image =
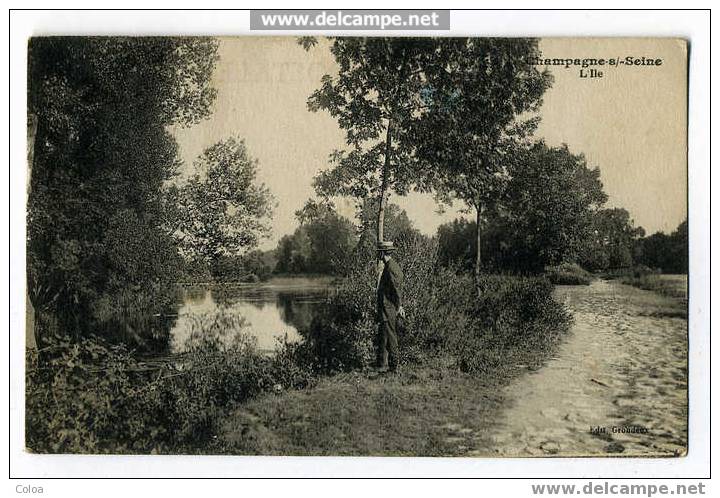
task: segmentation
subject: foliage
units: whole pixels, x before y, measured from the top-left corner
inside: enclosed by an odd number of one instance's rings
[[[339,68],[338,75],[323,75],[320,87],[308,99],[308,108],[312,111],[325,110],[338,121],[339,126],[345,131],[348,151],[335,151],[330,157],[334,167],[322,172],[315,180],[316,190],[323,196],[343,195],[361,199],[383,195],[382,189],[384,172],[387,184],[403,194],[419,176],[413,168],[412,153],[416,144],[411,130],[415,123],[417,114],[423,111],[422,92],[426,85],[423,72],[434,55],[438,40],[430,38],[335,37],[331,39],[330,50]]]
[[[529,146],[515,149],[513,157],[507,159],[505,169],[507,176],[504,192],[496,201],[493,208],[486,211],[482,229],[484,234],[480,249],[484,257],[486,268],[506,271],[539,273],[545,267],[586,258],[585,252],[593,235],[595,212],[608,200],[599,178],[599,168],[589,169],[583,156],[572,154],[565,145],[561,147],[548,147],[544,142],[536,142]],[[438,237],[443,250],[441,262],[445,265],[455,261],[464,268],[471,267],[478,243],[474,235],[477,223],[464,220],[457,220],[438,228]]]
[[[529,347],[551,348],[566,328],[571,318],[564,307],[552,299],[552,285],[543,278],[515,277],[503,275],[486,275],[482,277],[479,297],[474,281],[450,268],[439,268],[436,243],[421,236],[401,241],[395,257],[404,271],[403,300],[406,316],[399,337],[402,363],[422,361],[435,355],[450,355],[463,371],[480,373],[500,367],[503,355],[529,354]],[[329,302],[325,312],[314,319],[303,346],[309,349],[307,356],[314,358],[316,372],[329,373],[369,367],[374,359],[374,341],[377,335],[374,298],[375,280],[372,259],[368,257],[356,265],[345,282]]]
[[[498,275],[484,275],[479,282],[482,292],[477,300],[471,304],[469,311],[471,325],[465,330],[457,329],[449,339],[449,345],[455,356],[458,367],[463,371],[478,374],[493,372],[522,362],[522,358],[531,357],[533,352],[542,351],[550,352],[556,345],[559,339],[568,329],[572,319],[570,313],[551,296],[553,288],[549,281],[536,277],[513,277]]]
[[[428,77],[431,83],[423,98],[431,109],[423,118],[427,125],[418,129],[426,134],[419,137],[419,152],[424,160],[437,163],[442,167],[428,170],[434,176],[432,184],[441,194],[462,200],[472,207],[490,207],[499,197],[504,189],[504,160],[516,145],[516,140],[524,138],[536,128],[538,121],[531,114],[540,108],[542,96],[553,80],[548,72],[540,72],[531,62],[538,53],[537,39],[465,38],[453,38],[440,43],[439,56],[448,64],[433,66]]]
[[[308,266],[307,259],[310,252],[310,241],[306,231],[303,227],[299,227],[293,234],[285,235],[279,240],[276,251],[278,260],[275,271],[279,273],[304,273]]]
[[[357,228],[349,220],[337,214],[331,204],[310,201],[296,214],[302,225],[291,235],[284,236],[279,242],[277,250],[278,264],[275,270],[280,273],[312,273],[346,275],[358,259],[369,260],[375,257],[377,241],[377,207],[378,203],[376,199],[365,199],[357,203]],[[395,204],[389,203],[385,210],[385,238],[399,243],[420,236],[420,232],[414,228],[406,212]]]
[[[490,219],[492,237],[490,243],[489,254],[496,266],[504,269],[539,272],[546,266],[559,264],[566,261],[577,261],[591,234],[593,217],[596,211],[607,201],[607,196],[603,191],[599,169],[588,169],[584,156],[572,154],[565,145],[561,147],[549,147],[542,142],[537,142],[528,148],[517,151],[517,156],[508,163],[510,177],[501,208]]]
[[[207,446],[215,432],[217,422],[229,407],[264,392],[275,392],[306,387],[313,381],[310,373],[295,360],[297,346],[286,341],[274,357],[260,354],[243,330],[245,326],[241,320],[223,312],[195,318],[185,355],[172,361],[150,363],[143,361],[123,346],[110,345],[98,338],[86,338],[76,342],[56,336],[41,356],[29,355],[26,394],[26,445],[33,451],[47,453],[171,453],[197,450]]]
[[[312,370],[318,373],[327,374],[365,368],[372,364],[375,352],[376,329],[374,299],[374,263],[369,259],[362,264],[356,264],[348,274],[342,285],[328,300],[326,304],[313,319],[308,329],[300,332],[304,334],[302,346],[304,352],[303,356]]]
[[[449,203],[456,199],[462,201],[476,212],[476,239],[480,238],[486,213],[492,213],[507,188],[508,174],[507,168],[523,142],[535,129],[539,121],[534,115],[541,105],[544,92],[551,85],[552,79],[548,71],[539,71],[532,61],[539,54],[538,40],[529,38],[448,38],[439,43],[437,55],[442,64],[429,65],[426,76],[428,83],[423,99],[429,109],[420,119],[422,125],[415,127],[418,159],[427,166],[423,169],[426,185],[432,186],[439,200]],[[478,275],[481,268],[481,253],[477,250],[475,268]]]
[[[439,264],[445,267],[450,267],[454,266],[464,271],[471,272],[475,263],[475,257],[477,250],[476,223],[463,218],[459,218],[450,222],[440,225],[437,230]]]
[[[251,282],[267,281],[271,277],[276,265],[275,251],[252,250],[240,256],[234,255],[221,255],[212,267],[212,273],[207,281],[222,282]],[[210,270],[209,265],[206,265],[209,273]],[[195,265],[199,262],[193,262]]]
[[[277,272],[288,273],[343,274],[347,265],[347,260],[357,242],[355,228],[351,221],[336,212],[333,205],[329,203],[319,203],[310,199],[296,215],[301,224],[292,235],[286,235],[279,242],[277,250],[278,259],[276,268]]]
[[[257,161],[250,157],[243,140],[231,137],[206,149],[194,164],[198,172],[177,191],[178,215],[175,227],[183,252],[188,259],[197,259],[208,263],[212,268],[223,255],[238,256],[248,249],[256,246],[260,238],[269,232],[267,220],[271,213],[271,196],[266,186],[256,184]]]
[[[597,211],[593,216],[591,236],[578,262],[584,267],[593,270],[605,270],[609,268],[623,268],[632,266],[635,259],[635,250],[638,239],[644,236],[644,228],[636,227],[627,210],[620,208],[610,208]]]
[[[254,250],[247,253],[241,258],[244,269],[251,274],[257,276],[260,281],[265,281],[270,278],[277,264],[277,259],[275,250],[269,250],[265,251],[259,250]]]
[[[660,275],[649,273],[626,276],[620,279],[621,283],[639,288],[645,290],[653,291],[666,296],[683,300],[687,304],[687,296],[688,290],[686,285],[684,289],[676,283],[670,280],[664,280]]]
[[[28,205],[28,294],[37,313],[53,313],[62,328],[80,336],[90,334],[98,320],[93,314],[97,302],[126,289],[165,288],[177,276],[180,264],[167,221],[165,183],[174,176],[178,165],[177,146],[167,127],[191,125],[208,115],[216,92],[208,85],[217,56],[217,44],[213,39],[176,37],[39,37],[30,39],[28,50],[28,104],[32,159]]]
[[[377,217],[378,205],[377,199],[368,198],[358,202],[356,218],[358,222],[359,239],[353,255],[354,258],[371,259],[375,257],[377,242],[377,231],[378,221]],[[386,241],[393,241],[397,247],[402,247],[411,241],[421,236],[420,232],[414,227],[405,210],[401,209],[397,204],[388,203],[384,212],[384,235]]]
[[[589,285],[593,279],[593,275],[576,264],[572,263],[564,263],[559,265],[545,268],[545,274],[549,281],[556,285]]]
[[[657,232],[639,240],[639,250],[640,254],[638,258],[639,262],[649,267],[661,269],[665,273],[688,273],[688,225],[686,219],[672,233],[668,235],[661,232]]]
[[[63,453],[87,453],[151,451],[161,449],[154,443],[169,439],[168,427],[163,427],[157,407],[158,392],[138,386],[151,386],[152,380],[124,346],[109,346],[100,339],[86,338],[72,342],[61,337],[47,339],[48,348],[39,359],[35,353],[29,353],[26,393],[26,443],[28,448],[36,452]]]
[[[183,267],[182,282],[187,283],[205,283],[213,281],[213,277],[207,264],[201,261],[195,260],[190,261],[184,261]]]
[[[512,158],[508,159],[506,169],[508,177],[505,191],[492,210],[487,210],[483,227],[484,237],[480,247],[487,269],[527,273],[541,273],[545,267],[573,262],[594,270],[616,267],[630,266],[637,257],[636,250],[637,242],[644,232],[634,226],[625,209],[601,209],[608,198],[603,189],[598,168],[589,168],[584,157],[570,152],[566,146],[549,147],[542,142],[537,142],[528,147],[517,148]],[[477,242],[471,235],[477,224],[462,219],[439,227],[438,236],[442,251],[441,264],[446,265],[456,261],[462,268],[469,268]]]

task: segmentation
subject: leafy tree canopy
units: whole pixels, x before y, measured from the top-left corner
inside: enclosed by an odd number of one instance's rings
[[[177,145],[166,129],[169,125],[187,126],[208,116],[215,94],[209,82],[216,59],[217,42],[209,38],[39,37],[30,40],[28,50],[28,125],[31,163],[30,190],[28,202],[28,292],[37,311],[71,314],[59,320],[73,330],[93,316],[94,303],[122,288],[159,287],[176,276],[178,257],[167,226],[164,184],[175,175],[178,164]],[[119,233],[134,247],[132,240],[148,242],[131,251],[116,247]],[[145,261],[164,262],[149,266]]]
[[[237,256],[257,246],[260,239],[270,232],[268,221],[272,211],[272,198],[268,189],[262,184],[256,183],[257,161],[250,157],[243,140],[231,137],[206,149],[193,165],[197,173],[192,177],[177,191],[178,217],[175,228],[184,254],[188,259],[199,259],[212,265],[223,255]]]

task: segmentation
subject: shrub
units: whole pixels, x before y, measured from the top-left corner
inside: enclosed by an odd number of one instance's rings
[[[312,382],[311,373],[296,360],[297,346],[285,340],[276,356],[260,354],[245,331],[245,324],[240,319],[222,312],[198,317],[193,323],[184,355],[169,361],[140,360],[123,346],[113,346],[96,337],[73,341],[57,336],[40,359],[35,355],[29,356],[26,392],[26,444],[32,451],[54,453],[126,453],[181,452],[204,447],[213,435],[216,424],[229,407],[266,391],[279,392],[288,389],[305,387]]]
[[[472,319],[471,315],[468,311],[477,297],[477,292],[473,280],[470,276],[456,272],[454,268],[442,268],[430,275],[423,291],[414,302],[408,303],[408,308],[413,311],[408,312],[407,330],[404,336],[404,347],[419,349],[426,355],[435,355],[446,350],[450,336],[456,331],[466,330]]]
[[[352,269],[345,281],[329,299],[320,312],[313,319],[308,330],[304,332],[303,353],[303,357],[313,371],[326,374],[367,367],[372,363],[374,356],[374,344],[376,332],[374,292],[374,265],[370,261],[363,266],[359,265]]]
[[[479,293],[473,279],[450,268],[438,268],[436,245],[422,236],[401,241],[396,258],[404,270],[403,305],[406,311],[405,327],[399,331],[400,363],[423,361],[428,356],[451,355],[463,371],[481,373],[500,366],[508,355],[522,355],[534,348],[545,349],[553,346],[570,321],[570,315],[552,297],[553,287],[547,279],[488,274],[481,279]],[[311,358],[314,372],[329,373],[367,367],[374,361],[377,326],[374,320],[375,308],[375,275],[373,262],[368,261],[352,269],[346,281],[331,298],[323,312],[313,320],[304,342],[306,358]]]
[[[572,318],[562,305],[552,298],[553,287],[548,280],[540,277],[518,277],[503,275],[483,276],[480,287],[481,293],[468,310],[468,326],[463,330],[457,330],[449,339],[449,347],[456,359],[457,366],[463,371],[471,373],[486,373],[545,357],[540,351],[545,352],[554,348],[559,338],[569,327]]]
[[[545,274],[551,283],[558,285],[588,285],[593,281],[593,275],[576,264],[564,263],[556,266],[546,267]]]
[[[305,356],[313,362],[313,371],[326,374],[366,368],[373,364],[376,358],[376,346],[378,326],[376,322],[376,266],[370,252],[360,253],[356,264],[348,270],[348,274],[341,285],[329,299],[327,304],[313,320],[309,329],[304,334]],[[401,363],[419,360],[423,353],[423,327],[428,319],[436,263],[437,247],[435,242],[417,233],[409,232],[396,240],[398,249],[394,257],[403,269],[404,277],[402,304],[406,312],[404,326],[398,331]]]
[[[150,385],[152,377],[123,346],[111,346],[97,338],[86,338],[74,343],[64,338],[54,337],[44,349],[41,360],[36,354],[29,354],[27,364],[26,391],[26,444],[32,451],[58,453],[93,453],[147,451],[161,448],[160,442],[169,438],[168,429],[158,422],[159,412],[151,392],[140,387]],[[168,374],[161,369],[160,375]]]

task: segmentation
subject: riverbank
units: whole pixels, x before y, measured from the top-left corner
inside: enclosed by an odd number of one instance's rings
[[[589,286],[557,287],[555,294],[574,314],[575,324],[566,340],[547,349],[530,351],[499,369],[480,376],[462,373],[441,360],[408,367],[397,375],[379,375],[369,372],[354,372],[323,379],[315,387],[305,390],[265,394],[232,410],[219,426],[210,453],[281,455],[507,456],[595,456],[604,455],[675,456],[684,454],[687,447],[687,321],[682,315],[683,305],[680,301],[614,282],[598,281]]]
[[[460,456],[479,451],[490,455],[493,451],[493,441],[486,436],[487,429],[496,424],[506,404],[502,391],[515,379],[541,368],[555,353],[564,335],[561,331],[545,330],[541,333],[526,331],[529,335],[522,341],[499,344],[506,340],[498,337],[494,346],[488,345],[481,351],[474,351],[475,358],[487,360],[470,373],[458,367],[458,358],[442,355],[403,365],[398,374],[379,373],[372,369],[362,369],[319,378],[314,386],[298,391],[276,391],[264,394],[236,407],[215,427],[216,433],[211,446],[201,451],[209,453],[263,455],[428,456]]]
[[[499,390],[520,372],[541,367],[568,329],[569,314],[552,296],[552,285],[540,278],[486,275],[481,282],[483,293],[478,295],[473,279],[447,271],[431,273],[421,264],[406,271],[406,331],[400,335],[402,373],[398,376],[378,376],[369,369],[376,332],[372,294],[374,276],[363,268],[333,293],[300,342],[285,341],[274,355],[265,355],[247,333],[247,318],[224,305],[216,313],[200,314],[192,321],[182,362],[146,367],[127,347],[107,345],[95,337],[76,343],[60,340],[50,356],[31,358],[26,396],[28,419],[28,447],[37,452],[62,453],[404,454],[458,454],[475,446],[458,442],[456,432],[474,435],[492,420]],[[354,434],[352,443],[340,444],[336,434]],[[366,434],[379,430],[382,436],[370,440]],[[474,420],[472,429],[459,424],[464,420]],[[300,420],[301,428],[287,420]],[[80,410],[88,416],[78,418]]]

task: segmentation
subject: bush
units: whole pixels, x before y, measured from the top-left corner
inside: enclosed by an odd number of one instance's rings
[[[545,274],[551,283],[558,285],[588,285],[593,281],[593,275],[576,264],[564,263],[556,266],[546,267]]]
[[[330,298],[320,314],[314,318],[304,338],[305,357],[312,362],[313,371],[325,374],[367,368],[373,364],[376,358],[378,327],[376,320],[376,269],[373,252],[365,251],[358,254],[357,263],[348,270],[348,274],[342,284]],[[404,274],[403,295],[402,304],[406,312],[404,326],[399,330],[400,362],[418,361],[423,355],[423,326],[428,320],[436,264],[437,246],[435,242],[417,233],[409,232],[395,240],[398,248],[394,257],[400,265]]]
[[[518,277],[503,275],[483,276],[480,296],[469,306],[467,327],[463,330],[457,330],[448,340],[448,345],[456,359],[457,366],[463,371],[477,374],[487,373],[547,357],[546,352],[553,349],[561,336],[569,327],[571,316],[563,306],[552,298],[553,287],[547,279],[536,277]]]
[[[304,341],[300,347],[307,366],[315,372],[326,374],[365,368],[373,362],[375,334],[376,335],[374,291],[374,265],[369,261],[366,265],[354,267],[344,282],[329,299],[318,315],[314,317],[308,329],[304,333]]]
[[[74,343],[56,336],[44,349],[40,358],[35,354],[29,354],[27,362],[26,393],[26,446],[33,451],[53,453],[94,453],[147,451],[163,449],[160,441],[169,440],[168,429],[158,420],[160,416],[151,390],[143,391],[141,386],[149,386],[152,377],[123,346],[110,346],[99,338],[86,338]],[[162,369],[160,375],[168,375]]]
[[[123,346],[113,346],[96,337],[74,342],[57,336],[41,357],[29,355],[26,393],[26,442],[31,451],[47,453],[121,453],[182,452],[204,447],[211,438],[218,422],[229,407],[264,392],[306,387],[312,382],[311,373],[296,360],[298,346],[285,341],[275,356],[258,353],[253,342],[244,332],[245,324],[234,316],[221,313],[199,317],[193,324],[185,355],[170,361],[140,360]]]
[[[479,294],[473,279],[450,268],[438,268],[436,244],[421,236],[415,236],[400,242],[396,258],[404,270],[403,305],[406,311],[405,327],[399,331],[400,363],[419,362],[430,356],[450,355],[463,371],[482,373],[511,360],[508,356],[526,354],[534,348],[542,350],[552,347],[570,322],[570,315],[552,297],[553,287],[547,279],[495,275],[482,277]],[[373,261],[367,261],[352,269],[346,281],[331,298],[323,313],[314,319],[305,339],[306,358],[312,358],[314,372],[329,373],[367,367],[374,361],[377,326],[374,320],[375,308],[375,275]]]

